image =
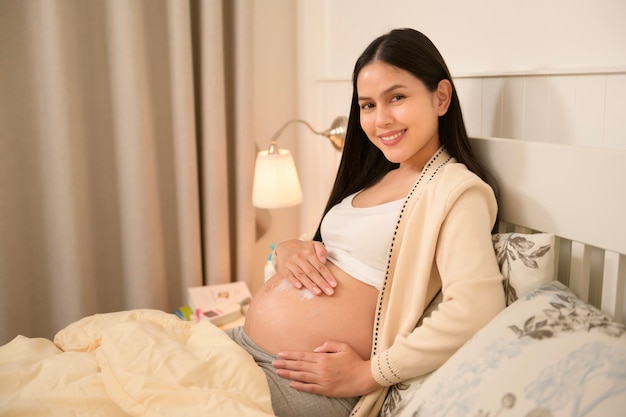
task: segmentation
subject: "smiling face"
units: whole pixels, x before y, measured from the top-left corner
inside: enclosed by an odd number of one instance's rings
[[[380,149],[390,162],[398,163],[402,166],[412,166],[420,170],[440,146],[438,127],[438,118],[446,112],[449,105],[451,93],[451,84],[446,80],[442,80],[434,92],[429,91],[421,80],[408,72],[379,60],[375,60],[363,67],[358,75],[356,84],[360,109],[360,120],[361,126],[371,142]]]

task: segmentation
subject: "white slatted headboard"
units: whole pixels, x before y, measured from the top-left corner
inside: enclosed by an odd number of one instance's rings
[[[539,232],[554,233],[557,237],[558,259],[556,267],[558,279],[570,287],[578,297],[596,306],[619,322],[626,323],[626,151],[493,138],[473,138],[472,145],[478,155],[486,164],[498,180],[500,189],[500,231]]]

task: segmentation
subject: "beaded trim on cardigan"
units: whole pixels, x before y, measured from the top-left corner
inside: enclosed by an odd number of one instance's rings
[[[430,182],[443,166],[447,164],[452,158],[445,150],[442,145],[425,166],[416,182],[407,196],[403,204],[398,217],[393,235],[387,260],[386,270],[381,289],[379,295],[377,309],[375,320],[373,344],[371,357],[373,358],[376,354],[378,346],[378,340],[383,301],[388,281],[392,258],[393,248],[401,221],[408,203],[409,199],[411,199],[417,190],[418,186],[427,175],[430,174],[426,184]],[[361,407],[360,402],[351,410],[350,417],[355,415],[360,411]],[[443,156],[448,158],[442,161],[437,160]],[[379,365],[381,363],[377,361]]]
[[[390,249],[388,254],[385,274],[379,295],[374,328],[372,352],[371,356],[375,356],[378,346],[378,339],[383,300],[385,291],[387,287],[392,256],[397,233],[403,217],[408,202],[411,198],[424,178],[430,173],[430,177],[427,180],[425,184],[428,184],[438,172],[440,168],[449,162],[452,158],[445,150],[442,145],[425,166],[416,182],[407,196],[400,211],[390,245]],[[437,165],[431,174],[431,168],[442,155],[446,154],[448,158]]]

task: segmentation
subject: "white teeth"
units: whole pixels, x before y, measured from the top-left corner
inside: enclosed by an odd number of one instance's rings
[[[383,138],[384,137],[380,137],[381,140],[385,142],[392,141],[401,136],[404,132],[405,131],[401,131],[391,136]]]

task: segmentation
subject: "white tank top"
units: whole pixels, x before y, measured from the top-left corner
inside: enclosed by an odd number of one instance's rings
[[[363,208],[353,207],[352,202],[356,193],[347,197],[328,212],[321,223],[321,232],[322,240],[327,250],[327,259],[347,273],[357,279],[380,290],[384,276],[388,252],[388,247],[392,237],[397,219],[404,199],[390,202],[375,206]]]

